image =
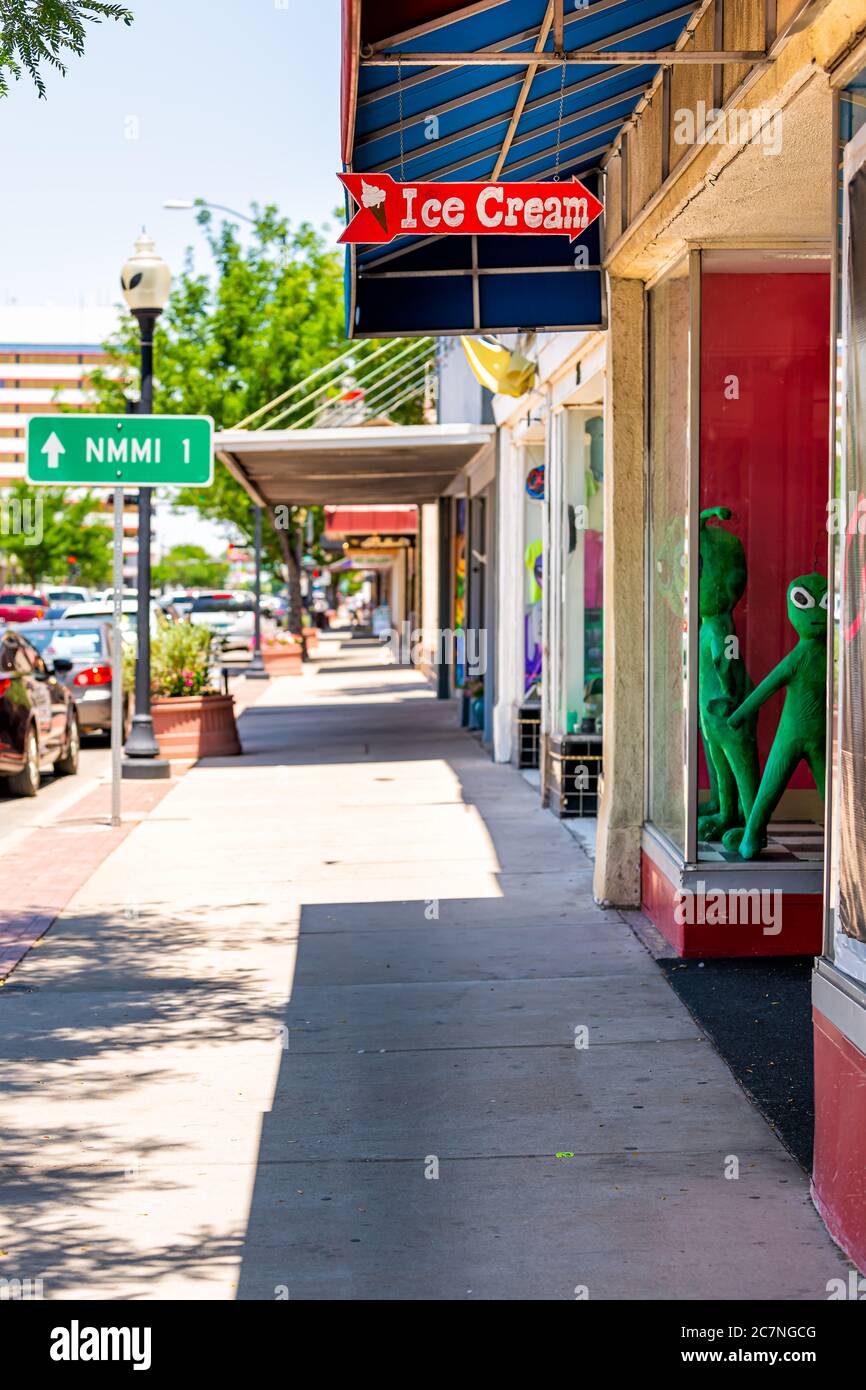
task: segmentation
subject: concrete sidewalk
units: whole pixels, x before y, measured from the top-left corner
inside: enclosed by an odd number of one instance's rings
[[[572,1298],[584,1287],[591,1298],[819,1298],[846,1267],[811,1207],[806,1178],[750,1105],[622,918],[592,904],[590,861],[514,770],[493,765],[416,673],[385,666],[372,645],[327,640],[302,678],[273,681],[241,720],[245,756],[193,767],[101,866],[0,992],[1,1277],[43,1279],[46,1298]],[[588,1047],[574,1047],[578,1029],[588,1029]],[[739,1180],[724,1176],[736,1157]]]

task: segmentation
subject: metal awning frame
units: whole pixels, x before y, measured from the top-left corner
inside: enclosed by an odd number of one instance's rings
[[[356,498],[336,501],[333,506],[366,506],[383,499],[376,490],[389,491],[394,480],[407,479],[406,499],[383,505],[416,505],[441,495],[466,466],[494,444],[494,425],[443,425],[409,426],[390,425],[296,430],[228,430],[219,432],[215,440],[216,456],[245,490],[253,503],[266,509],[279,505],[324,505],[315,497],[288,502],[281,498],[269,500],[261,485],[272,479],[261,476],[257,482],[250,462],[256,455],[279,456],[282,447],[287,461],[304,462],[305,474],[314,484],[312,491],[318,495],[332,482],[343,488],[356,482],[362,485]],[[430,458],[430,466],[424,467],[424,456],[453,450],[455,462],[443,463],[441,458]],[[397,466],[389,469],[375,468],[370,456],[387,460],[390,454]],[[356,464],[351,456],[356,448],[363,456]]]
[[[434,167],[423,175],[424,181],[446,177],[492,156],[498,165],[503,154],[507,157],[510,150],[555,131],[560,124],[558,119],[519,135],[514,134],[508,146],[501,142],[449,164]],[[560,129],[564,132],[570,125],[640,96],[646,89],[646,83],[641,83],[563,118]],[[624,119],[620,117],[615,120],[592,126],[570,141],[561,143],[560,152],[567,150],[574,145],[611,129],[620,129]],[[547,152],[538,152],[527,160],[494,166],[490,181],[518,170],[523,164],[539,161]],[[482,132],[494,125],[503,125],[508,117],[499,117],[494,121],[481,122],[476,127],[469,127],[449,139],[449,144]],[[392,171],[400,163],[399,159],[387,161],[363,171],[367,173]],[[429,155],[429,149],[418,149],[404,156],[403,165],[411,164],[414,159]],[[438,151],[446,142],[439,140],[436,147]]]
[[[764,49],[725,49],[722,29],[717,24],[712,49],[694,50],[693,35],[712,0],[680,0],[680,4],[635,6],[630,15],[622,0],[599,0],[569,8],[571,0],[553,0],[522,10],[510,0],[477,0],[391,34],[357,35],[355,113],[362,128],[352,127],[347,168],[356,173],[388,173],[401,181],[435,182],[456,175],[470,181],[601,177],[606,162],[660,80],[675,65],[710,65],[720,72],[725,65],[764,63],[771,55]],[[523,312],[528,298],[519,283],[523,277],[590,271],[600,278],[600,288],[563,293],[562,322],[557,323],[558,290],[549,288],[539,296],[538,322],[551,331],[606,326],[603,231],[599,227],[600,245],[593,243],[590,266],[551,263],[554,258],[539,255],[537,264],[485,262],[472,237],[469,252],[455,267],[451,257],[432,252],[412,262],[413,254],[442,241],[441,236],[399,238],[390,247],[354,246],[348,247],[347,300],[349,337],[404,335],[418,332],[446,336],[482,330],[494,321],[497,332],[520,333],[528,324],[504,322]],[[415,314],[400,311],[397,289],[381,284],[382,299],[371,283],[404,280],[417,286],[426,279],[443,285],[442,295],[454,293],[455,318],[437,311],[443,301],[427,304],[420,288]],[[436,79],[461,70],[482,70],[491,67],[491,79],[459,82],[460,94],[439,100]],[[421,140],[420,127],[429,117],[447,114],[470,122],[429,143]],[[375,103],[390,101],[389,120],[374,125]],[[387,73],[364,92],[363,73],[376,67]],[[485,276],[515,276],[514,290],[502,280],[501,294]],[[455,286],[472,278],[472,298],[460,297]],[[514,33],[514,18],[528,22],[528,26]],[[498,303],[498,316],[486,310]],[[437,37],[444,51],[434,51]]]
[[[767,57],[767,50],[688,50],[668,49],[641,51],[586,48],[562,53],[495,53],[484,51],[464,53],[395,53],[361,57],[361,67],[400,67],[436,65],[441,68],[526,65],[544,67],[559,67],[563,65],[644,65],[665,66],[687,64],[738,64],[764,61]],[[690,12],[697,6],[686,7]],[[661,27],[657,20],[654,27]]]
[[[451,67],[495,65],[518,66],[532,64],[544,58],[543,66],[559,66],[565,57],[570,62],[614,63],[609,50],[588,48],[568,50],[561,49],[541,54],[534,50],[514,53],[510,50],[517,44],[538,41],[547,18],[541,24],[502,39],[482,50],[474,50],[464,55],[408,52],[384,53],[380,44],[361,47],[359,57],[360,67],[423,66],[430,69],[369,93],[359,94],[358,106],[365,106],[396,93],[413,89]],[[616,32],[606,42],[617,43],[661,27],[671,20],[706,7],[706,0],[692,0],[659,18],[646,20]],[[597,0],[590,9],[593,18],[605,10],[622,4],[624,0]],[[580,9],[563,22],[565,28],[580,22],[590,14],[589,9]],[[448,27],[462,16],[457,12],[430,23],[437,29]],[[477,96],[486,95],[486,89],[478,89]],[[522,75],[517,75],[512,82],[522,82]],[[497,5],[508,0],[496,0]],[[655,60],[644,58],[644,63]],[[487,4],[483,9],[495,7]]]

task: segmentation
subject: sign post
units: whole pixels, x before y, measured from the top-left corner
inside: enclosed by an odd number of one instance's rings
[[[113,494],[114,503],[113,534],[112,675],[111,710],[111,824],[116,827],[121,824],[121,802],[123,731],[123,668],[121,624],[123,583],[123,524],[124,488],[115,488]]]
[[[123,589],[123,513],[125,488],[167,486],[209,486],[213,480],[213,421],[207,416],[123,415],[32,415],[27,426],[27,482],[33,485],[112,488],[114,501],[112,638],[111,825],[120,825],[123,736],[123,668],[121,624]]]

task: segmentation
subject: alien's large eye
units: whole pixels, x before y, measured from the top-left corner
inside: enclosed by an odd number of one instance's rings
[[[819,606],[825,609],[828,609],[828,605],[829,595],[826,591],[819,601]]]
[[[790,600],[797,608],[804,610],[815,607],[815,598],[803,586],[796,586],[791,589],[789,596]]]

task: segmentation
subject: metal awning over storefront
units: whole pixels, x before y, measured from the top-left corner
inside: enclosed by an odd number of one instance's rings
[[[259,506],[384,503],[419,504],[431,501],[444,493],[463,468],[493,444],[494,427],[487,425],[374,425],[357,427],[287,430],[225,430],[215,435],[216,454]]]
[[[752,61],[763,54],[691,51],[688,34],[703,8],[700,0],[677,4],[664,0],[479,0],[465,5],[446,0],[343,0],[342,157],[346,171],[391,175],[395,180],[539,181],[577,177],[603,199],[601,165],[622,128],[645,97],[661,66],[683,62]],[[573,245],[566,236],[405,236],[382,246],[350,246],[347,251],[346,286],[348,333],[357,337],[605,327],[602,269],[603,221],[597,221]]]

